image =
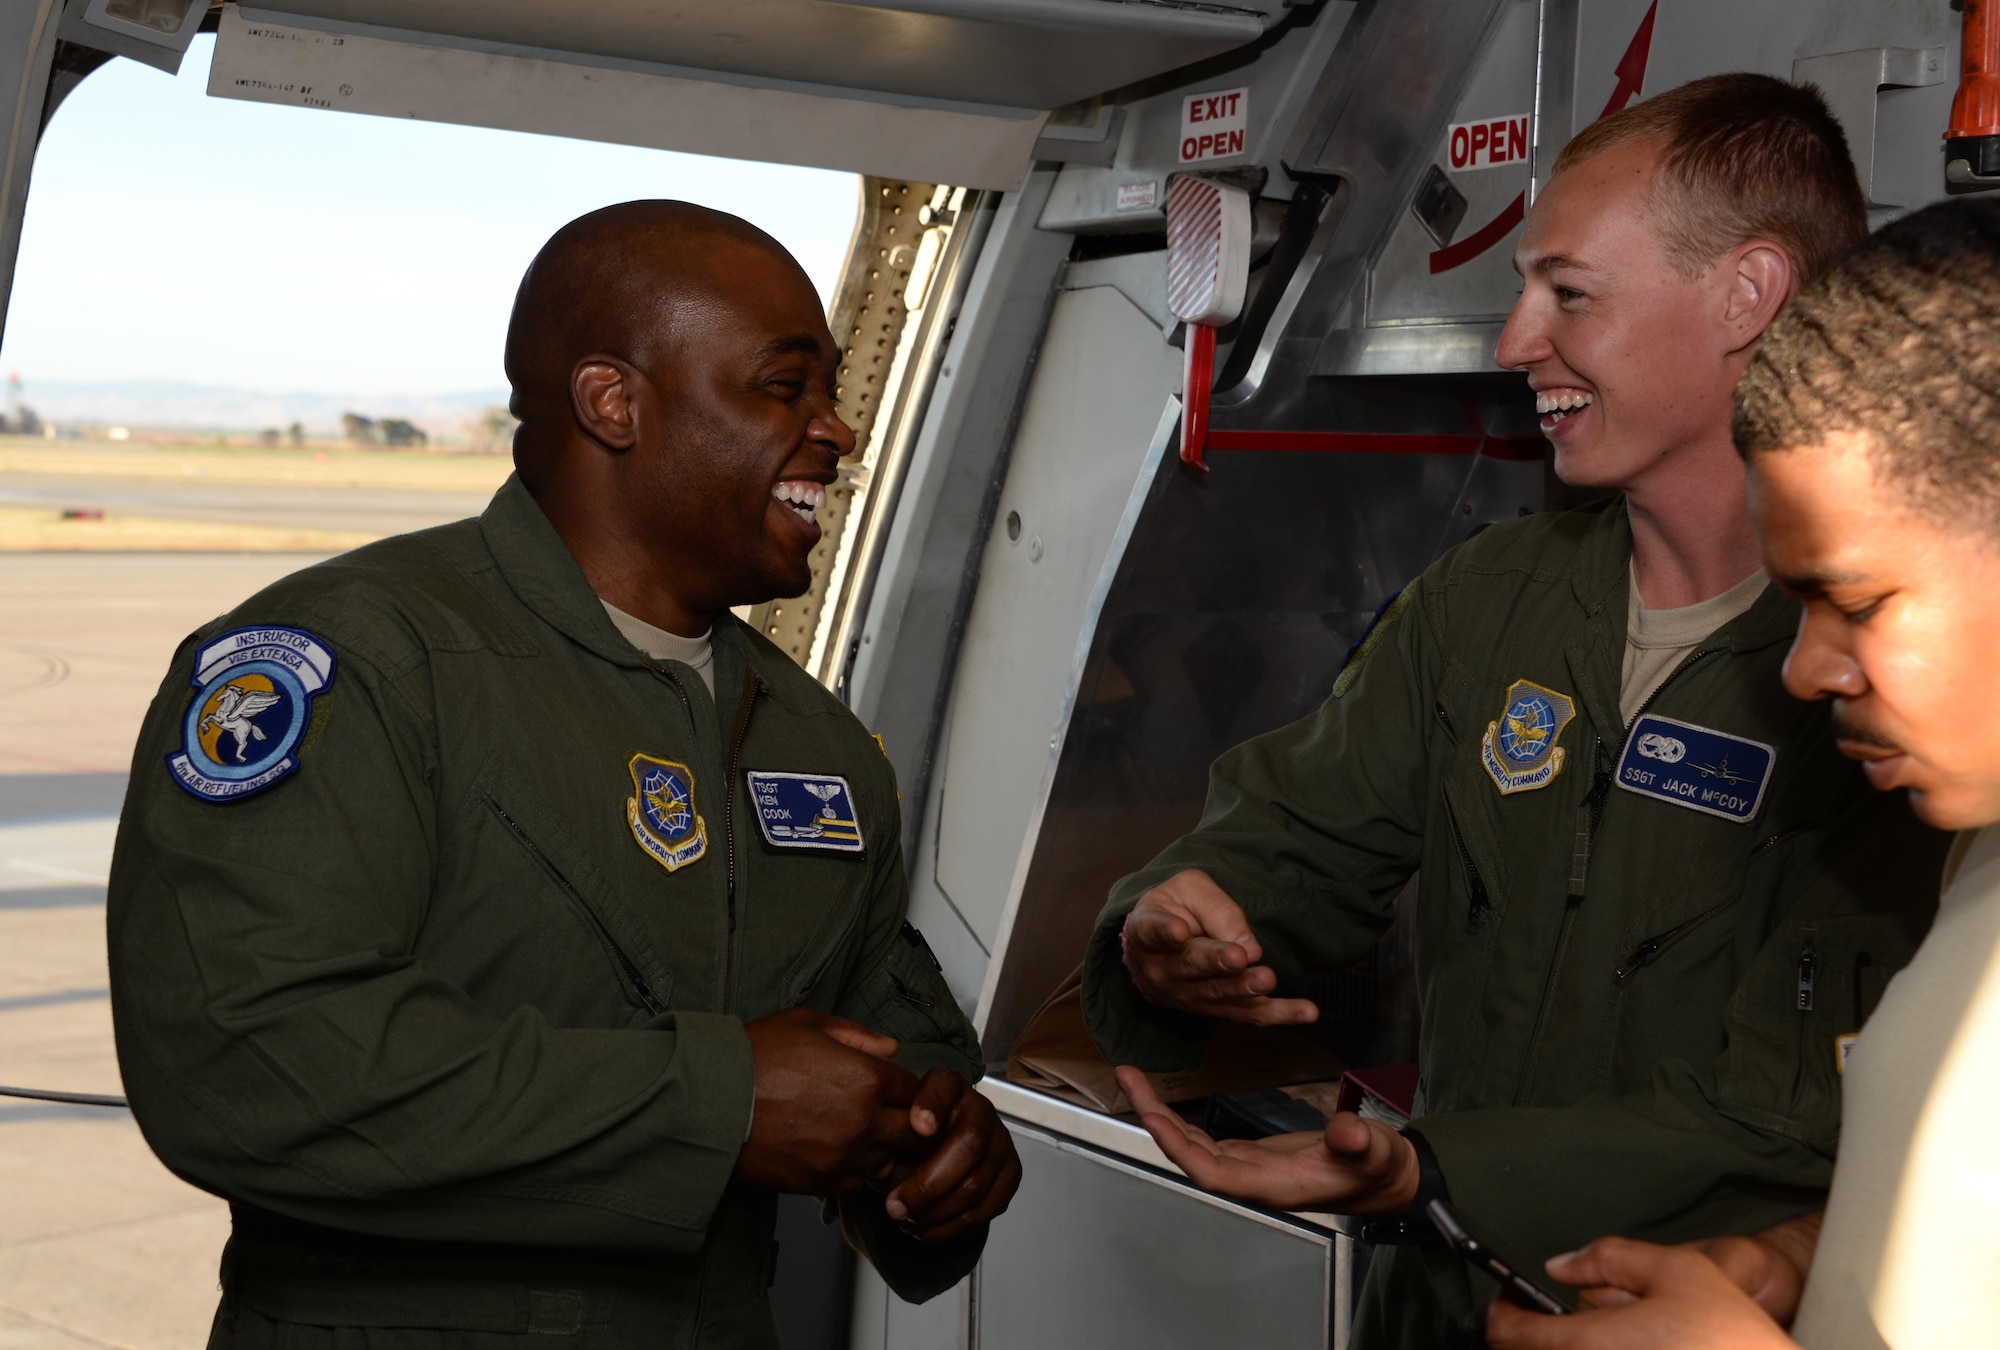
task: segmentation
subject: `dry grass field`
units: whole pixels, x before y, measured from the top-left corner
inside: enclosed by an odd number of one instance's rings
[[[71,552],[339,552],[415,523],[472,512],[501,484],[512,465],[506,456],[315,446],[300,449],[156,442],[51,441],[38,438],[0,437],[0,553]]]
[[[493,491],[512,468],[508,456],[420,450],[401,451],[341,446],[310,446],[300,449],[237,445],[216,446],[166,441],[111,442],[0,436],[0,474],[85,475],[94,477],[296,485],[302,487],[382,488],[424,491]]]

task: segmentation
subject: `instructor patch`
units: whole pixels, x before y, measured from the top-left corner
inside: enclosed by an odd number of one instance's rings
[[[863,852],[864,845],[849,785],[845,778],[834,775],[749,770],[746,777],[764,839],[773,847],[855,853]]]
[[[1771,745],[1647,713],[1635,721],[1619,765],[1617,781],[1622,789],[1737,822],[1748,822],[1757,815],[1775,763],[1776,751]]]
[[[686,765],[637,753],[627,762],[635,794],[627,800],[627,823],[638,845],[670,873],[699,859],[705,854],[707,842],[705,823],[696,809],[694,775]]]
[[[1527,680],[1518,680],[1507,688],[1502,718],[1488,725],[1482,744],[1482,762],[1503,795],[1545,787],[1561,772],[1567,751],[1558,745],[1559,737],[1576,713],[1573,698]]]
[[[244,628],[220,635],[197,652],[192,681],[197,690],[184,719],[182,748],[166,760],[176,782],[190,793],[209,801],[230,801],[267,788],[298,769],[297,749],[309,724],[312,699],[332,683],[335,655],[315,636],[297,628]]]

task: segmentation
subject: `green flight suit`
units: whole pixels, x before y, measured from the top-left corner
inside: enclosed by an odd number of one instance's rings
[[[1429,1143],[1449,1196],[1517,1260],[1534,1263],[1610,1232],[1666,1241],[1761,1227],[1822,1204],[1839,1127],[1838,1035],[1853,1033],[1929,927],[1946,837],[1918,824],[1901,796],[1878,795],[1832,745],[1827,705],[1792,700],[1779,681],[1800,610],[1774,587],[1675,670],[1645,711],[1776,748],[1760,807],[1743,822],[1618,787],[1628,732],[1618,708],[1631,541],[1622,502],[1494,526],[1436,562],[1390,608],[1314,715],[1231,750],[1214,764],[1202,823],[1114,890],[1089,944],[1083,995],[1091,1032],[1112,1059],[1158,1070],[1194,1064],[1214,1023],[1145,1003],[1121,965],[1121,924],[1144,890],[1187,867],[1205,870],[1242,905],[1285,989],[1371,952],[1407,879],[1422,871],[1414,917],[1422,1066],[1415,1130]],[[1470,1340],[1492,1285],[1475,1289],[1450,1251],[1425,1245],[1376,1248],[1357,1323],[1356,1345],[1452,1345]],[[1562,758],[1553,773],[1495,775],[1486,759],[1524,680],[1542,688]]]
[[[108,924],[114,1018],[123,1079],[146,1139],[175,1173],[231,1201],[235,1221],[212,1346],[775,1347],[769,1300],[775,1195],[731,1179],[755,1099],[746,1021],[795,1006],[845,1015],[900,1039],[902,1062],[980,1076],[978,1045],[921,938],[906,922],[896,783],[881,748],[850,713],[772,645],[726,614],[714,626],[714,700],[687,666],[650,663],[619,634],[559,537],[519,481],[510,478],[482,517],[368,546],[281,580],[184,643],[140,734],[110,882]],[[184,791],[168,761],[185,754],[196,654],[243,628],[309,634],[338,660],[294,752],[295,773],[222,803]],[[837,1205],[849,1236],[906,1299],[947,1290],[976,1263],[985,1230],[933,1247],[902,1235],[872,1192]],[[746,783],[753,770],[845,779],[856,821],[817,846],[773,846]]]

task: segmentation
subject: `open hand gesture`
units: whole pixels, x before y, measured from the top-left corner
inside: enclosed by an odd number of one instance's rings
[[[1309,1000],[1271,998],[1278,979],[1270,967],[1261,965],[1262,949],[1239,905],[1210,877],[1200,870],[1187,870],[1146,891],[1128,917],[1123,932],[1125,963],[1137,988],[1149,1000],[1166,1007],[1256,1025],[1309,1024],[1317,1019],[1318,1007]]]
[[[1403,1214],[1416,1199],[1421,1170],[1414,1146],[1385,1124],[1345,1112],[1336,1114],[1324,1130],[1285,1134],[1258,1140],[1217,1140],[1182,1119],[1162,1102],[1143,1073],[1129,1067],[1119,1067],[1117,1077],[1158,1147],[1196,1184],[1215,1193],[1277,1209],[1377,1216]]]

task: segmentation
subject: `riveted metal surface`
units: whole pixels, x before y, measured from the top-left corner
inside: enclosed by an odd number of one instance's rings
[[[935,185],[869,177],[862,180],[862,201],[846,269],[829,314],[829,326],[842,349],[837,405],[840,416],[855,433],[858,454],[843,463],[818,516],[823,535],[810,554],[812,582],[805,594],[753,607],[748,621],[802,665],[810,658],[835,560],[874,450],[874,432],[909,313],[905,295],[924,228],[917,217],[939,191]]]

